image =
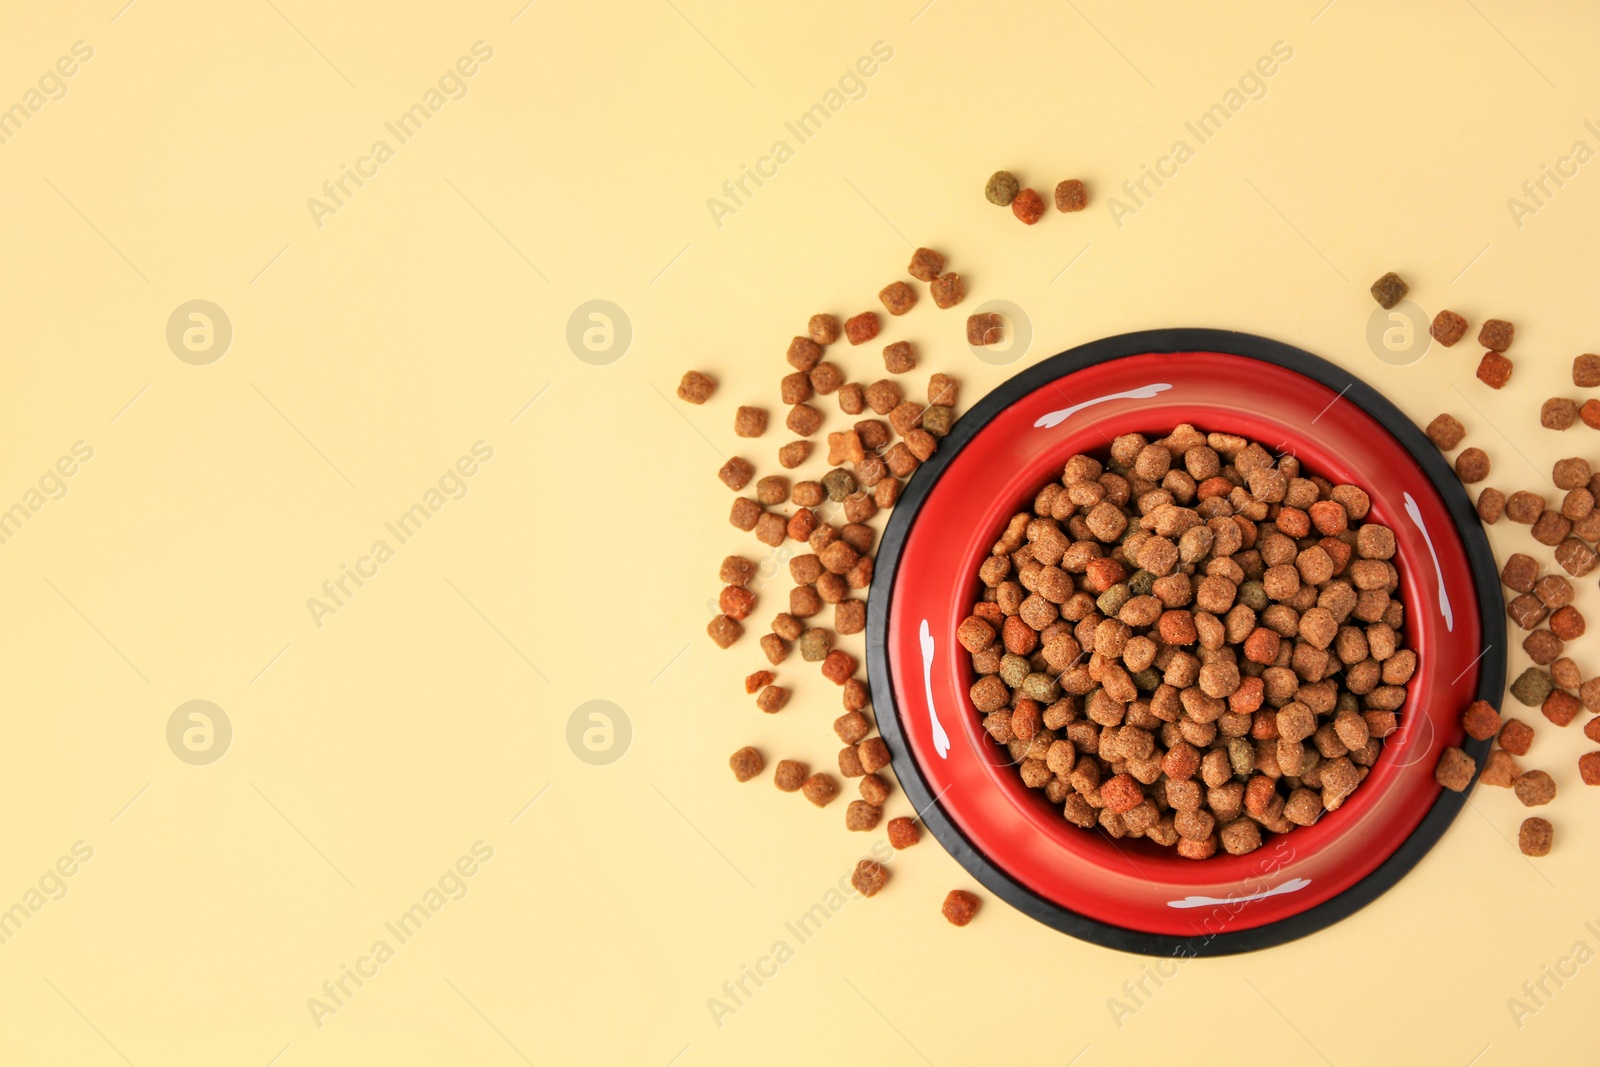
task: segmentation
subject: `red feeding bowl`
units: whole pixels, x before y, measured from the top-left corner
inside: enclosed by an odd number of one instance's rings
[[[1442,834],[1466,798],[1438,787],[1432,771],[1443,748],[1461,745],[1482,764],[1490,746],[1465,738],[1458,716],[1474,698],[1499,703],[1506,671],[1502,604],[1496,567],[1472,505],[1446,461],[1410,420],[1366,384],[1325,360],[1260,337],[1215,330],[1162,330],[1113,337],[1060,354],[1015,376],[961,418],[931,460],[911,479],[884,533],[870,599],[868,657],[874,703],[900,781],[935,837],[988,889],[1051,927],[1108,947],[1153,954],[1214,955],[1259,949],[1305,935],[1352,913],[1397,881]],[[954,632],[978,595],[977,570],[1005,525],[1078,451],[1103,455],[1112,437],[1133,431],[1157,438],[1185,421],[1205,430],[1237,433],[1299,458],[1305,471],[1367,490],[1373,520],[1394,530],[1406,640],[1420,660],[1398,723],[1366,780],[1342,807],[1247,854],[1192,861],[1143,839],[1122,839],[1072,826],[1042,792],[1025,788],[1006,750],[988,737],[967,694],[975,676]]]

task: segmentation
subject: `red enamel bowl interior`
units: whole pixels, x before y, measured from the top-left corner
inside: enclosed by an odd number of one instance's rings
[[[1088,366],[1020,398],[983,427],[946,466],[910,526],[893,582],[885,646],[904,745],[943,811],[977,851],[1036,896],[1097,922],[1153,934],[1193,936],[1216,914],[1211,906],[1229,901],[1229,931],[1271,924],[1326,902],[1370,874],[1414,832],[1440,793],[1432,772],[1442,748],[1463,742],[1458,713],[1475,695],[1483,628],[1466,548],[1445,504],[1417,462],[1372,416],[1324,385],[1283,367],[1230,353],[1145,353]],[[1395,531],[1406,644],[1420,659],[1398,724],[1367,778],[1341,808],[1248,854],[1189,861],[1154,843],[1075,828],[1040,791],[1025,788],[1007,752],[988,737],[967,694],[975,676],[953,634],[978,594],[977,569],[1008,520],[1079,451],[1104,456],[1111,438],[1128,431],[1161,437],[1179,424],[1243,435],[1298,458],[1305,472],[1361,486],[1372,498],[1369,518]],[[1069,410],[1054,426],[1036,426],[1044,416]]]

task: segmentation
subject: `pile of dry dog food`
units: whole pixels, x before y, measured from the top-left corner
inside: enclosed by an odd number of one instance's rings
[[[1521,672],[1510,686],[1510,695],[1525,707],[1536,708],[1555,727],[1568,727],[1582,710],[1600,714],[1600,678],[1583,679],[1576,661],[1564,654],[1568,644],[1585,634],[1586,620],[1574,605],[1573,579],[1589,575],[1600,561],[1595,545],[1600,539],[1600,477],[1583,458],[1557,460],[1550,474],[1554,500],[1542,488],[1505,491],[1488,485],[1478,491],[1476,506],[1481,521],[1492,526],[1504,519],[1525,526],[1564,574],[1547,569],[1534,557],[1518,551],[1504,560],[1500,580],[1511,593],[1507,614],[1526,635],[1521,646],[1534,665]],[[1464,711],[1462,723],[1470,738],[1496,741],[1479,778],[1484,785],[1510,787],[1523,806],[1534,807],[1548,804],[1556,794],[1555,780],[1544,770],[1523,770],[1516,760],[1527,755],[1534,736],[1533,727],[1519,718],[1503,717],[1489,704],[1478,700]],[[1484,350],[1476,377],[1497,391],[1510,380],[1515,366],[1507,353],[1515,338],[1515,326],[1507,320],[1487,319],[1476,338]],[[1579,420],[1600,429],[1600,400],[1554,397],[1541,404],[1540,425],[1562,432]],[[1436,773],[1447,788],[1465,790],[1477,768],[1472,758],[1456,748],[1446,751]],[[1546,818],[1529,816],[1519,828],[1519,847],[1529,856],[1547,855],[1553,844],[1553,826]],[[1455,453],[1454,468],[1465,485],[1476,485],[1489,479],[1492,464],[1485,450],[1472,445]],[[1465,425],[1451,413],[1441,413],[1426,428],[1427,435],[1443,453],[1456,452],[1468,435]],[[1429,333],[1446,348],[1455,345],[1470,329],[1465,317],[1448,309],[1435,316]],[[1600,388],[1600,355],[1582,354],[1572,360],[1572,384],[1579,389]],[[1409,291],[1405,282],[1390,272],[1371,288],[1380,305],[1389,309]],[[1584,784],[1600,784],[1599,749],[1579,756],[1578,765]],[[1600,743],[1600,716],[1583,726],[1588,740]]]
[[[1418,657],[1404,646],[1393,531],[1367,518],[1369,498],[1359,486],[1332,483],[1240,436],[1182,425],[1157,441],[1132,432],[1113,439],[1106,460],[1079,454],[1009,524],[978,571],[982,594],[956,632],[978,675],[969,695],[992,739],[1007,747],[1025,785],[1042,790],[1072,824],[1118,837],[1143,837],[1193,860],[1259,849],[1263,832],[1287,833],[1342,805],[1364,779],[1396,723]]]
[[[782,421],[791,438],[777,447],[772,457],[781,471],[795,471],[813,458],[814,442],[825,422],[821,401],[829,397],[854,424],[825,436],[827,471],[816,478],[793,481],[786,473],[759,474],[756,461],[743,455],[730,458],[718,472],[721,479],[737,495],[729,521],[770,549],[769,561],[786,557],[792,583],[785,610],[776,612],[758,645],[767,664],[745,678],[745,689],[762,711],[776,714],[788,704],[791,689],[778,685],[777,671],[795,653],[841,689],[843,712],[832,724],[839,741],[838,776],[857,779],[859,798],[847,803],[843,824],[850,831],[873,831],[879,824],[892,786],[884,773],[891,759],[884,738],[872,735],[868,690],[854,656],[835,645],[835,636],[859,634],[866,628],[866,594],[872,580],[876,533],[869,522],[897,502],[905,481],[932,455],[954,422],[960,383],[939,372],[913,387],[905,378],[918,370],[919,354],[911,340],[896,340],[881,348],[882,369],[857,382],[827,351],[843,339],[853,348],[875,340],[883,327],[877,312],[869,310],[845,319],[817,313],[787,346],[788,372],[778,382],[777,396],[788,409]],[[724,559],[718,572],[723,588],[707,633],[720,648],[735,647],[758,606],[760,563],[737,554]],[[965,299],[965,283],[939,252],[919,247],[906,268],[912,279],[926,284],[933,302],[943,310]],[[773,768],[773,784],[784,792],[798,792],[818,807],[828,807],[842,792],[836,775],[784,758]],[[753,441],[768,434],[770,413],[764,406],[740,406],[734,414],[735,435]],[[920,298],[912,283],[896,279],[877,295],[892,320],[910,310]],[[858,864],[851,882],[862,895],[872,897],[888,882],[889,870],[867,858]],[[978,897],[956,889],[945,898],[942,914],[955,925],[965,926],[977,912]],[[750,781],[767,771],[766,756],[748,745],[729,759],[737,781]],[[684,375],[677,394],[687,403],[704,404],[717,387],[709,375],[692,370]],[[897,850],[916,844],[921,834],[916,819],[904,815],[887,821],[887,840]],[[1000,324],[987,316],[971,316],[966,332],[998,342]],[[831,610],[831,628],[820,619]]]

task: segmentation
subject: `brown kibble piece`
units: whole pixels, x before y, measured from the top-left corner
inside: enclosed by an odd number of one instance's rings
[[[1435,769],[1435,778],[1442,786],[1457,792],[1462,792],[1469,786],[1476,769],[1476,764],[1472,757],[1459,748],[1451,747],[1444,750]]]
[[[1514,339],[1515,328],[1513,324],[1505,320],[1489,319],[1483,323],[1478,336],[1478,343],[1492,352],[1502,353],[1508,350]]]
[[[1060,182],[1055,188],[1055,202],[1058,212],[1074,212],[1083,210],[1087,206],[1088,200],[1085,184],[1079,179],[1071,179]]]
[[[966,326],[966,334],[969,345],[981,347],[1000,343],[1004,336],[1004,320],[999,314],[991,312],[969,315]]]
[[[939,276],[930,284],[930,292],[937,307],[947,309],[961,303],[966,294],[966,287],[961,274],[951,272]]]
[[[886,347],[883,351],[884,364],[887,371],[892,374],[904,374],[916,368],[917,360],[915,349],[909,342],[900,341]]]
[[[1585,785],[1600,785],[1600,751],[1592,751],[1579,757],[1578,763],[1581,779]]]
[[[1016,218],[1030,226],[1036,223],[1045,211],[1045,203],[1042,197],[1035,191],[1030,188],[1024,188],[1016,195],[1011,204],[1012,211]]]
[[[1580,700],[1569,692],[1559,689],[1553,689],[1540,705],[1541,713],[1556,726],[1563,727],[1570,725],[1582,708]]]
[[[1493,525],[1498,522],[1504,513],[1507,499],[1503,492],[1493,487],[1487,487],[1480,491],[1476,504],[1476,509],[1481,521],[1487,525]]]
[[[1600,399],[1591,398],[1585,401],[1579,409],[1579,418],[1588,427],[1592,429],[1600,429]]]
[[[1575,357],[1572,367],[1572,380],[1574,385],[1581,388],[1593,388],[1600,387],[1600,355],[1592,354],[1583,354]]]
[[[818,314],[811,316],[808,325],[809,339],[819,345],[825,345],[833,343],[837,340],[840,334],[840,324],[836,316],[829,314]]]
[[[804,440],[798,440],[783,445],[780,449],[778,455],[780,465],[786,469],[793,469],[802,465],[809,456],[812,446],[811,442]]]
[[[1478,740],[1486,740],[1496,735],[1501,728],[1501,720],[1499,712],[1486,701],[1478,700],[1469,705],[1462,717],[1463,728],[1469,737]]]
[[[774,784],[780,790],[786,792],[797,792],[804,783],[810,772],[807,763],[790,760],[781,760],[776,768],[774,775]]]
[[[1547,805],[1556,796],[1556,786],[1554,780],[1547,772],[1540,770],[1530,770],[1519,776],[1513,783],[1513,789],[1519,801],[1525,806],[1529,807]]]
[[[716,388],[716,380],[701,372],[692,370],[684,373],[677,390],[677,396],[686,402],[698,405],[702,404],[712,396]]]
[[[932,282],[942,273],[946,260],[942,254],[924,247],[918,247],[913,254],[907,271],[914,277],[925,282]]]
[[[851,885],[863,896],[869,898],[876,895],[882,889],[889,879],[889,870],[877,861],[865,859],[859,861],[851,877]]]
[[[757,707],[762,711],[769,714],[774,714],[780,711],[788,702],[791,694],[788,689],[768,684],[759,694],[756,701]]]
[[[886,780],[877,774],[862,775],[858,782],[858,788],[862,798],[870,803],[881,807],[889,796],[890,788]]]
[[[743,628],[740,622],[726,615],[720,614],[712,619],[708,625],[707,630],[708,634],[718,647],[726,649],[738,640],[743,635]]]
[[[1467,329],[1467,321],[1454,311],[1442,310],[1434,318],[1430,330],[1432,337],[1445,347],[1451,347],[1464,336]]]
[[[1521,720],[1507,717],[1500,729],[1498,739],[1501,748],[1516,756],[1523,756],[1527,754],[1534,736],[1533,728]]]
[[[1489,754],[1479,780],[1481,785],[1505,788],[1510,788],[1515,780],[1522,772],[1510,753],[1503,749],[1494,749]]]
[[[762,408],[750,406],[742,406],[737,409],[734,426],[736,435],[745,438],[757,438],[762,436],[766,431],[768,419],[767,411]]]
[[[880,291],[879,298],[891,315],[896,316],[903,315],[915,305],[917,297],[915,291],[903,281],[895,281]]]
[[[1523,854],[1533,857],[1542,857],[1550,852],[1553,842],[1553,826],[1548,820],[1536,816],[1524,820],[1519,829],[1518,844]]]
[[[804,780],[800,790],[809,801],[819,808],[827,806],[839,794],[839,786],[833,778],[825,773],[819,772]]]
[[[864,740],[857,745],[857,750],[862,766],[867,773],[873,773],[889,765],[890,757],[886,742],[880,737],[871,737]]]
[[[1532,525],[1546,511],[1546,500],[1542,495],[1525,490],[1520,490],[1512,493],[1506,500],[1505,514],[1511,521],[1525,525]]]
[[[848,319],[845,324],[845,335],[851,345],[858,345],[868,342],[877,336],[880,327],[877,315],[873,312],[867,311]]]
[[[719,479],[736,493],[747,485],[754,473],[754,465],[742,457],[735,456],[727,460],[718,473]]]
[[[846,812],[846,828],[851,831],[862,832],[870,831],[876,828],[882,816],[882,809],[863,800],[854,800],[849,803]]]
[[[1482,481],[1488,476],[1490,469],[1490,461],[1488,456],[1481,448],[1469,447],[1458,455],[1455,462],[1456,473],[1463,483],[1472,484]]]
[[[947,895],[941,907],[941,913],[953,926],[964,927],[970,923],[980,908],[980,898],[969,892],[961,890],[951,890]]]
[[[1426,429],[1427,437],[1442,451],[1453,451],[1465,436],[1465,428],[1454,416],[1447,413],[1441,413],[1430,422]]]
[[[1540,422],[1545,429],[1565,430],[1571,427],[1577,417],[1578,403],[1570,398],[1550,398],[1541,405]]]
[[[1582,458],[1566,458],[1556,462],[1552,469],[1552,479],[1557,487],[1563,490],[1570,490],[1587,486],[1592,476],[1590,464]]]
[[[890,820],[887,826],[887,833],[890,844],[897,850],[902,850],[918,843],[920,839],[920,831],[916,822],[911,817],[901,816]]]
[[[737,781],[746,782],[760,774],[764,768],[765,764],[764,759],[759,751],[752,747],[747,746],[735,752],[730,758],[729,762]]]
[[[1498,352],[1486,351],[1481,360],[1475,376],[1491,388],[1498,390],[1504,387],[1510,379],[1514,368],[1511,360]]]
[[[791,341],[786,354],[786,361],[799,372],[807,372],[820,360],[822,351],[820,345],[809,337],[795,336]]]
[[[930,377],[927,392],[928,406],[944,406],[953,408],[957,403],[959,392],[959,380],[938,371]]]

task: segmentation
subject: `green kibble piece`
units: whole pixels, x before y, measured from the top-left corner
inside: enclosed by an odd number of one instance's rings
[[[1255,752],[1253,744],[1244,737],[1235,737],[1228,740],[1227,749],[1229,760],[1235,774],[1239,776],[1249,776],[1255,768]]]
[[[1271,602],[1262,583],[1258,581],[1248,581],[1239,586],[1237,598],[1238,602],[1258,613],[1265,610]]]
[[[1152,667],[1130,675],[1139,690],[1152,692],[1159,688],[1163,681],[1163,675]]]
[[[1127,583],[1131,596],[1144,596],[1151,595],[1156,578],[1153,573],[1143,570],[1137,570],[1132,574]]]
[[[1115,584],[1102,593],[1096,602],[1099,611],[1108,618],[1115,617],[1122,608],[1133,595],[1128,583],[1124,582]]]
[[[995,205],[1005,207],[1011,204],[1020,190],[1020,183],[1014,175],[1007,171],[996,171],[988,180],[985,192],[986,198]]]
[[[1020,688],[1027,677],[1032,671],[1032,666],[1028,658],[1014,654],[1007,654],[1002,659],[999,674],[1002,680],[1013,689]]]
[[[798,646],[803,659],[809,662],[819,662],[825,659],[831,649],[831,634],[827,630],[819,628],[812,628],[804,631],[798,640]]]
[[[1548,673],[1536,668],[1531,667],[1522,672],[1510,687],[1511,694],[1523,705],[1533,707],[1541,705],[1554,689],[1553,681]]]
[[[1049,674],[1035,672],[1027,675],[1024,679],[1021,687],[1027,697],[1043,704],[1052,704],[1059,698],[1060,692],[1057,682]]]
[[[943,438],[948,434],[955,420],[954,409],[947,405],[932,405],[924,409],[921,420],[921,428],[935,438]]]
[[[821,483],[826,491],[829,499],[834,502],[842,502],[857,491],[858,485],[854,476],[848,471],[842,468],[837,468],[830,471],[821,478]]]

